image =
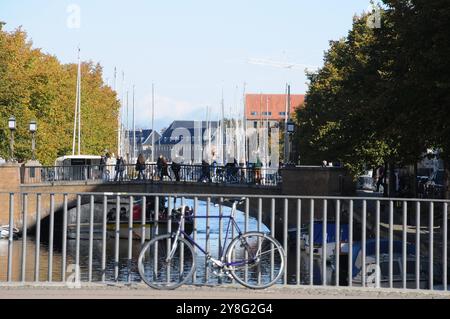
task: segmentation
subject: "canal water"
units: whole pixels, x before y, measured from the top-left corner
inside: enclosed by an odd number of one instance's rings
[[[141,249],[141,240],[133,240],[132,247],[132,259],[128,260],[128,239],[121,239],[119,245],[119,258],[118,267],[119,271],[118,282],[139,282],[140,278],[137,267],[137,258]],[[26,242],[25,282],[35,282],[36,248],[36,240],[30,233]],[[106,244],[106,258],[105,277],[106,281],[115,281],[115,243],[114,234],[108,233]],[[43,233],[38,251],[39,257],[39,281],[44,282],[49,281],[49,246]],[[92,282],[100,281],[102,277],[102,243],[101,236],[95,236],[93,243],[92,276]],[[52,281],[60,283],[62,276],[62,245],[60,236],[55,234],[55,242],[53,250],[52,267]],[[12,278],[14,282],[22,281],[22,257],[23,241],[20,239],[13,242],[12,259]],[[89,255],[89,243],[88,236],[84,233],[80,242],[80,275],[83,282],[88,280]],[[209,249],[214,258],[219,255],[219,219],[212,217],[209,221]],[[66,278],[73,279],[75,270],[76,240],[67,238],[67,247]],[[8,240],[0,240],[0,282],[7,282]],[[207,228],[205,217],[196,219],[197,227],[196,241],[206,249]],[[288,275],[288,282],[296,284],[295,271],[296,261],[294,249],[288,249]],[[197,283],[205,283],[205,257],[201,252],[197,254]],[[247,231],[257,231],[260,225],[260,231],[269,233],[269,229],[263,224],[259,225],[257,219],[249,217]],[[302,283],[309,277],[306,267],[308,259],[306,255],[302,253]],[[238,211],[236,219],[241,231],[245,230],[245,213]],[[198,216],[206,216],[207,202],[198,201]],[[210,202],[209,216],[219,216],[219,207]],[[223,243],[229,218],[224,218],[222,222],[223,228],[222,243]],[[218,279],[209,273],[208,283],[217,283]],[[223,207],[223,216],[230,216],[231,208]],[[194,201],[186,199],[184,204],[190,207],[194,206]],[[82,232],[88,232],[88,228],[83,228]],[[179,207],[182,201],[177,201]]]

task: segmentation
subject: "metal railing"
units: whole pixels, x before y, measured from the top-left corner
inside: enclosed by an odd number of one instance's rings
[[[269,233],[281,243],[286,253],[285,271],[279,285],[357,286],[379,288],[421,289],[448,290],[448,200],[397,199],[387,198],[275,196],[246,195],[244,203],[239,209],[238,221],[244,231],[260,231]],[[178,206],[190,206],[191,217],[229,216],[230,207],[224,199],[243,196],[214,194],[129,194],[95,193],[65,194],[0,193],[0,202],[9,212],[9,225],[6,229],[6,239],[0,242],[0,282],[60,282],[72,285],[84,282],[140,282],[136,261],[143,242],[156,235],[174,231],[179,212]],[[192,218],[186,227],[194,239],[212,251],[220,252],[225,229],[220,218],[217,222],[206,218]],[[206,264],[206,256],[198,256],[198,266],[191,283],[201,285],[232,283],[229,279],[216,278]],[[19,235],[13,230],[19,228]]]
[[[220,184],[232,184],[255,185],[277,186],[281,181],[281,176],[278,169],[270,168],[248,168],[229,166],[217,166],[185,165],[169,164],[167,168],[159,167],[155,164],[147,164],[140,170],[136,169],[136,165],[123,165],[120,167],[113,165],[63,166],[22,167],[21,174],[22,183],[27,184],[36,184],[54,182],[85,181],[124,182],[128,182],[140,180],[154,182],[168,181],[185,182],[200,182]]]

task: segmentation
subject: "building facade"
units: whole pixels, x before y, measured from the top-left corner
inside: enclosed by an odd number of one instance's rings
[[[285,121],[286,117],[290,118],[297,108],[301,107],[303,104],[305,99],[305,95],[294,94],[290,96],[290,109],[287,113],[287,94],[247,94],[245,100],[246,100],[245,107],[245,116],[247,123],[247,127],[259,128],[262,127],[267,127],[268,122],[270,127],[276,126]]]

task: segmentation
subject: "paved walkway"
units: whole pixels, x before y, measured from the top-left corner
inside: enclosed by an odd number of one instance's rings
[[[275,287],[265,290],[251,290],[235,286],[219,287],[201,287],[185,286],[173,291],[160,291],[151,289],[141,284],[131,286],[119,285],[83,284],[82,289],[70,289],[63,285],[51,284],[35,286],[31,285],[8,285],[2,284],[0,288],[0,299],[15,299],[19,298],[34,299],[223,299],[329,299],[409,299],[413,298],[430,299],[450,299],[450,292],[428,291],[406,291],[391,289],[385,289],[377,290],[365,288],[352,288],[316,287],[312,288],[306,287]]]

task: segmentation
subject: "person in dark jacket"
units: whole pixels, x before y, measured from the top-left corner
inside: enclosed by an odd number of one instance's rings
[[[202,174],[199,180],[197,181],[202,182],[211,182],[211,178],[210,165],[207,161],[203,160],[202,163]]]
[[[137,179],[140,180],[141,178],[144,180],[146,179],[145,176],[144,172],[146,167],[144,155],[140,154],[137,160],[136,165],[136,170],[138,171],[138,175]]]
[[[171,168],[175,176],[175,180],[178,182],[180,181],[180,177],[181,165],[179,163],[175,162],[173,162],[171,166]]]
[[[114,181],[123,181],[123,173],[125,169],[125,165],[123,157],[119,157],[116,162],[115,169],[116,172]]]
[[[162,169],[163,165],[163,157],[164,156],[160,155],[157,161],[157,172],[160,179],[161,180],[163,180],[163,176],[162,172],[163,173]]]

